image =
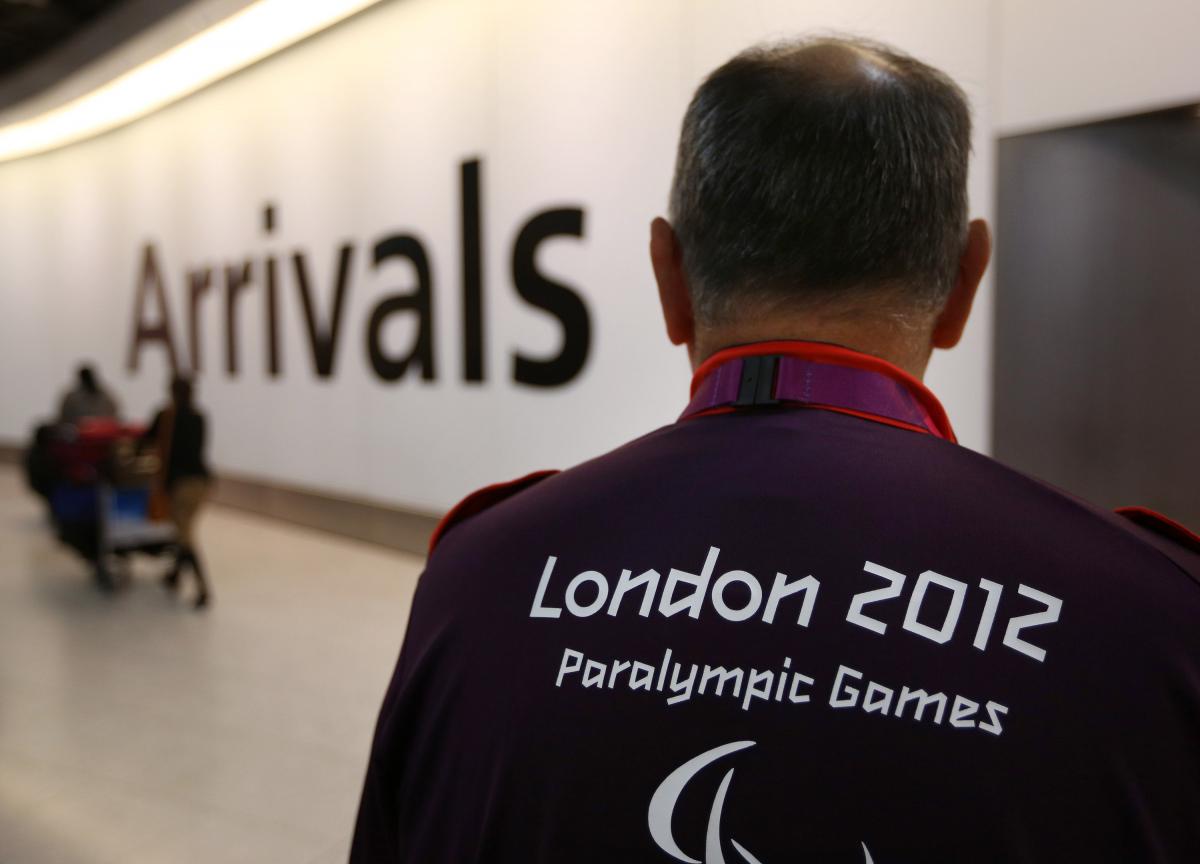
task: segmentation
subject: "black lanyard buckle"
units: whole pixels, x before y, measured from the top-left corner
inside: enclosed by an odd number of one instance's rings
[[[778,405],[781,401],[774,396],[776,378],[781,355],[770,355],[752,356],[743,358],[741,376],[738,393],[734,405],[740,407]]]

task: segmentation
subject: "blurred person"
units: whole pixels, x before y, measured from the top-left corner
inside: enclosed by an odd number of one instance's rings
[[[392,862],[933,862],[1200,861],[1200,538],[1150,511],[1105,512],[958,445],[943,409],[921,380],[933,350],[958,344],[991,253],[987,224],[966,215],[970,120],[965,94],[944,74],[888,46],[850,39],[822,39],[748,49],[712,73],[697,90],[684,119],[667,219],[651,224],[650,253],[669,340],[686,348],[696,375],[680,420],[564,473],[542,472],[469,496],[440,523],[414,599],[404,645],[379,716],[350,859],[357,864]]]
[[[118,419],[119,409],[116,401],[101,384],[92,366],[85,364],[78,367],[76,383],[64,396],[61,402],[59,415],[61,422],[75,424],[84,419],[91,418]]]
[[[43,423],[36,426],[32,442],[23,455],[23,467],[27,484],[40,497],[49,502],[55,486],[59,480],[61,472],[52,452],[56,426],[53,424]]]
[[[194,528],[197,515],[209,489],[210,475],[205,459],[206,433],[206,418],[193,402],[193,386],[190,379],[177,375],[170,383],[170,404],[157,412],[142,438],[143,445],[150,443],[156,445],[161,463],[161,491],[165,494],[168,516],[177,529],[177,549],[174,563],[164,578],[164,585],[172,590],[177,589],[183,568],[188,567],[193,572],[197,588],[194,605],[197,610],[207,607],[211,601],[211,592],[196,547]]]

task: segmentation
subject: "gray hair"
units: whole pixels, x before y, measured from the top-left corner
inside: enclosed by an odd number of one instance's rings
[[[670,217],[679,238],[697,319],[708,326],[736,318],[748,308],[835,301],[871,291],[888,290],[928,310],[939,307],[953,286],[965,238],[967,214],[966,182],[971,130],[970,112],[964,92],[945,74],[889,46],[852,38],[821,38],[750,48],[711,73],[694,94],[684,119],[670,201]]]

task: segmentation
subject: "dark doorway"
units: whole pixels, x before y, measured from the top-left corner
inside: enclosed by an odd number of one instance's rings
[[[1200,527],[1200,113],[1191,106],[1114,121],[1002,139],[999,145],[994,447],[998,459],[1105,507],[1140,504],[1160,510],[1194,528]]]

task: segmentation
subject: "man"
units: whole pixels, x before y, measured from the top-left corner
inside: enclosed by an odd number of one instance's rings
[[[941,73],[884,45],[827,39],[749,50],[714,72],[697,91],[684,120],[669,215],[651,225],[651,253],[669,339],[686,346],[696,371],[691,399],[678,422],[558,476],[537,475],[470,497],[443,522],[415,599],[404,648],[381,712],[352,851],[353,862],[965,862],[1200,861],[1200,540],[1146,511],[1108,514],[958,446],[942,408],[920,380],[933,349],[957,344],[990,255],[987,226],[965,218],[970,115],[962,92]]]

